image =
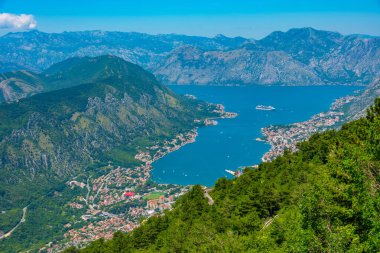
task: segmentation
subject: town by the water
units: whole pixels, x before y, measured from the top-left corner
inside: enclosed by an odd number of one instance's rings
[[[315,133],[325,131],[336,127],[343,123],[343,118],[344,114],[343,110],[344,106],[352,101],[356,96],[345,96],[345,97],[337,99],[335,101],[330,107],[329,111],[320,113],[314,116],[309,120],[288,125],[274,125],[262,128],[262,133],[265,138],[257,138],[256,141],[265,141],[270,144],[271,148],[262,158],[262,162],[268,162],[274,159],[274,158],[283,154],[285,150],[294,151],[297,149],[296,144],[307,139]]]
[[[78,195],[67,204],[71,208],[77,210],[81,215],[73,222],[62,225],[66,231],[64,235],[64,240],[54,243],[48,243],[40,252],[58,252],[67,247],[72,245],[77,246],[83,246],[90,242],[100,238],[110,239],[116,231],[128,232],[140,225],[142,221],[152,216],[161,214],[164,210],[170,210],[178,197],[188,192],[191,186],[184,186],[172,184],[157,184],[151,180],[152,163],[169,153],[178,149],[187,144],[194,142],[198,134],[196,127],[187,133],[178,134],[174,139],[164,141],[162,145],[158,144],[150,147],[146,147],[135,155],[135,159],[141,162],[141,165],[131,168],[109,165],[98,169],[107,172],[100,176],[92,178],[91,176],[82,180],[71,180],[66,183],[72,191],[78,191],[82,194]],[[221,118],[232,118],[238,115],[232,112],[226,112],[223,105],[217,104],[217,108],[214,112],[219,114]],[[202,122],[198,120],[194,123],[200,123],[205,126],[213,125],[217,125],[217,119],[206,119]]]
[[[194,142],[198,134],[196,128],[186,133],[179,134],[171,140],[166,140],[162,146],[158,145],[147,147],[134,156],[136,160],[141,161],[141,165],[134,168],[113,167],[111,164],[103,168],[107,173],[97,178],[90,177],[83,181],[70,180],[66,184],[73,190],[80,190],[81,194],[71,201],[68,206],[81,212],[80,219],[72,223],[65,224],[66,233],[64,235],[65,239],[57,243],[48,245],[42,249],[42,252],[57,252],[70,245],[81,246],[100,238],[110,239],[116,231],[128,232],[140,225],[142,220],[161,213],[165,210],[170,210],[176,199],[187,192],[192,186],[183,186],[171,184],[157,184],[150,180],[152,167],[152,163],[169,153],[174,151],[189,143]],[[267,162],[282,154],[287,149],[294,151],[297,143],[306,139],[316,132],[327,130],[341,123],[343,114],[342,110],[343,106],[351,101],[355,96],[346,96],[335,101],[331,106],[329,111],[318,114],[306,121],[284,126],[271,126],[262,128],[263,138],[257,138],[256,141],[265,141],[271,145],[270,149],[262,158],[262,162]],[[236,117],[237,113],[225,112],[224,105],[216,105],[222,118],[231,118]],[[206,126],[218,124],[216,119],[207,119],[202,122],[196,121]],[[243,174],[242,170],[236,169],[225,171],[237,177]],[[252,166],[246,165],[257,169],[257,165]]]

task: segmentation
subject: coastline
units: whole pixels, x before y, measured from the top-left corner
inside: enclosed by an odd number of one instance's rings
[[[166,155],[179,149],[187,144],[195,142],[198,135],[198,127],[196,127],[191,130],[183,134],[179,134],[174,138],[170,141],[165,141],[164,146],[160,147],[156,146],[149,147],[147,151],[141,151],[135,155],[135,159],[144,163],[139,167],[142,168],[152,170],[152,163],[153,163]],[[153,150],[154,154],[150,154]]]
[[[58,252],[73,245],[81,247],[86,245],[87,243],[101,238],[110,239],[115,231],[129,232],[141,225],[141,221],[155,215],[159,215],[166,209],[171,209],[176,199],[190,190],[191,186],[186,186],[171,184],[159,184],[155,182],[149,183],[151,179],[152,164],[156,161],[168,154],[175,151],[188,144],[195,142],[198,135],[198,125],[187,132],[177,134],[174,138],[165,141],[160,145],[151,146],[139,151],[133,158],[143,163],[132,168],[114,167],[110,165],[105,167],[111,170],[106,174],[96,178],[87,177],[87,180],[69,181],[66,183],[72,190],[77,189],[81,191],[81,194],[67,204],[71,208],[78,209],[82,214],[79,220],[83,225],[78,228],[73,228],[71,223],[65,224],[64,227],[66,231],[64,235],[65,239],[53,245],[46,245],[41,252]],[[193,121],[204,127],[217,124],[216,119],[237,117],[237,113],[224,112],[224,106],[218,104],[217,107],[213,112],[220,115],[218,117],[206,118],[202,121]],[[125,213],[113,213],[113,206],[123,204],[128,205],[134,202],[133,207],[128,208]],[[160,193],[164,194],[158,199],[146,200],[150,195]],[[132,192],[134,196],[125,195]]]
[[[270,145],[270,150],[261,157],[262,162],[268,162],[283,154],[286,149],[292,152],[297,151],[297,143],[301,142],[306,140],[316,133],[339,128],[345,121],[345,113],[343,112],[345,105],[350,103],[357,97],[352,95],[348,95],[337,99],[331,104],[329,110],[325,112],[322,112],[313,116],[309,120],[285,125],[272,125],[262,128],[261,131],[264,138],[257,138],[264,141]]]
[[[52,245],[47,245],[39,250],[42,252],[47,252],[52,253],[59,252],[71,246],[84,247],[90,242],[102,238],[111,239],[115,231],[129,232],[140,226],[142,220],[158,214],[167,209],[171,209],[176,199],[190,190],[190,186],[158,184],[153,187],[147,187],[146,184],[151,179],[152,163],[168,154],[177,150],[186,145],[195,141],[198,135],[197,126],[189,131],[176,135],[173,139],[164,141],[162,147],[156,146],[146,147],[147,151],[140,151],[135,155],[135,159],[143,163],[132,168],[113,167],[109,164],[110,172],[97,178],[89,178],[83,182],[79,181],[68,181],[67,184],[72,190],[78,189],[84,192],[77,196],[75,201],[68,203],[69,208],[78,209],[82,214],[79,220],[83,225],[78,228],[73,228],[71,223],[65,224],[66,231],[64,235],[64,240]],[[155,208],[150,207],[146,202],[145,197],[155,192],[160,191],[160,187],[169,189],[168,193],[172,190],[178,193],[169,196],[168,200],[160,204]],[[130,207],[126,213],[115,214],[111,212],[113,206],[123,203],[135,202],[137,201],[141,203],[138,207]],[[129,197],[125,196],[126,191],[134,192],[135,196]],[[143,190],[134,190],[143,186]]]
[[[151,164],[168,154],[175,151],[188,144],[195,142],[198,135],[198,127],[196,127],[185,133],[180,133],[170,141],[164,141],[164,146],[160,148],[158,145],[150,147],[149,146],[147,151],[141,151],[137,154],[136,154],[134,158],[144,163],[145,168],[152,168]],[[226,112],[225,107],[221,104],[214,104],[218,108],[212,112],[220,115],[217,117],[209,117],[204,119],[202,127],[212,126],[218,124],[217,119],[223,119],[234,118],[238,116],[238,114],[233,112]],[[201,123],[201,120],[195,118],[194,123]],[[150,154],[150,151],[152,151],[155,150],[154,155]]]

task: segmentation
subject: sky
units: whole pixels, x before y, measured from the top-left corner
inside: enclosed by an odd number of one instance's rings
[[[308,27],[339,32],[343,34],[359,34],[380,35],[380,0],[238,0],[107,0],[0,0],[0,35],[12,31],[21,31],[35,29],[47,32],[54,32],[88,30],[128,31],[143,32],[152,34],[173,33],[206,36],[212,37],[218,34],[223,34],[227,36],[240,36],[259,39],[274,31],[284,31],[296,27]]]

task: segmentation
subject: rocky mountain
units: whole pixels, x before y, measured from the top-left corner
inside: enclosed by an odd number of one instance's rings
[[[354,97],[353,101],[352,101],[344,108],[346,117],[345,120],[346,122],[350,121],[355,120],[366,115],[367,109],[372,103],[370,102],[375,100],[376,98],[380,97],[380,78],[377,78],[376,80],[369,85],[368,86],[359,96]]]
[[[0,74],[0,103],[5,102],[9,102],[13,101],[32,95],[42,92],[44,89],[43,82],[39,76],[39,75],[33,73],[25,70],[19,70],[21,71],[9,72]]]
[[[272,33],[258,42],[260,46],[272,49],[278,51],[284,51],[294,56],[301,61],[306,62],[314,56],[328,53],[329,49],[336,46],[340,44],[344,36],[338,33],[331,32],[327,31],[316,30],[311,28],[305,28],[303,29],[291,29],[284,33],[285,32],[276,31]],[[305,51],[300,51],[301,47]]]
[[[167,35],[152,35],[137,33],[109,32],[94,31],[76,32],[68,32],[52,34],[35,31],[20,33],[10,33],[0,38],[0,53],[1,71],[24,69],[40,72],[52,65],[65,59],[77,56],[93,56],[111,54],[140,65],[154,73],[157,77],[166,82],[176,84],[203,84],[226,85],[246,84],[283,85],[309,85],[332,84],[367,85],[373,81],[380,69],[380,38],[360,35],[354,35],[344,36],[336,32],[321,31],[310,28],[290,29],[286,32],[275,32],[260,40],[253,40],[240,37],[230,38],[220,35],[211,38],[171,34]]]
[[[167,138],[171,138],[181,132],[187,131],[196,126],[194,120],[217,115],[213,106],[191,99],[176,95],[157,81],[154,76],[138,66],[113,56],[101,56],[70,59],[51,67],[41,74],[32,74],[28,72],[15,72],[13,76],[17,75],[18,81],[8,84],[25,89],[30,87],[52,91],[38,94],[13,103],[0,105],[0,211],[25,205],[32,199],[37,198],[63,180],[79,173],[89,166],[113,161],[118,164],[127,166],[138,162],[133,158],[140,147],[158,144]]]
[[[18,33],[10,33],[0,38],[0,62],[9,63],[9,66],[1,64],[1,72],[10,71],[22,68],[28,69],[37,72],[44,70],[53,64],[77,56],[95,56],[108,54],[116,55],[130,61],[141,65],[148,66],[151,61],[174,49],[185,45],[189,45],[209,50],[227,50],[235,48],[250,40],[239,37],[235,38],[228,38],[221,35],[211,38],[171,34],[165,35],[151,35],[140,33],[89,31],[77,32],[51,33],[46,33],[35,30],[33,31]]]
[[[311,68],[300,62],[295,60],[287,54],[282,51],[251,50],[246,48],[242,48],[231,51],[220,52],[218,51],[205,51],[192,47],[182,47],[169,54],[168,57],[159,62],[153,70],[157,77],[169,83],[184,84],[216,84],[220,85],[253,84],[266,84],[270,85],[277,84],[298,85],[296,84],[313,85],[323,83],[317,74]]]

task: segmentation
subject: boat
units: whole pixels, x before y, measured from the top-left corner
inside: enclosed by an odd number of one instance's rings
[[[258,137],[258,138],[255,139],[256,141],[261,142],[266,142],[266,140]]]
[[[226,169],[225,171],[230,174],[236,177],[238,177],[242,175],[243,174],[242,170],[238,169],[240,170],[233,171],[229,170]]]
[[[230,170],[228,170],[226,169],[225,171],[230,174],[234,176],[235,174],[235,172]]]
[[[275,107],[271,106],[257,105],[256,108],[256,110],[260,110],[271,111],[275,110]]]

